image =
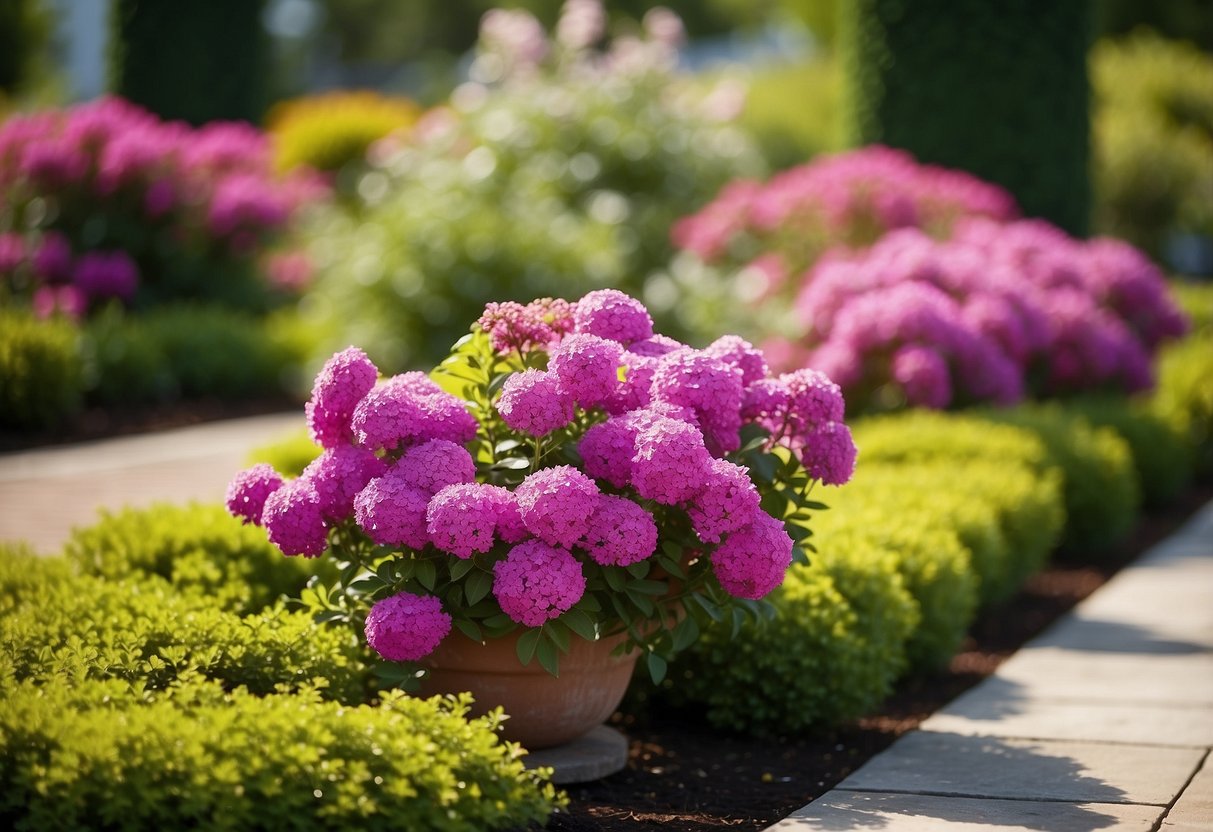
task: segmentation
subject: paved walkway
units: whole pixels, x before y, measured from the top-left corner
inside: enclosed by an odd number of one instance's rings
[[[1114,829],[1138,832],[1213,832],[1213,600],[1213,502],[1173,536],[1159,544],[1001,666],[996,674],[961,696],[840,783],[838,787],[771,828],[778,832],[817,830],[879,830],[909,832],[978,830],[1072,832]]]
[[[1073,832],[1113,829],[1141,832],[1213,832],[1213,602],[1213,504],[1209,505],[1171,538],[1158,545],[1000,667],[998,673],[965,694],[843,781],[837,788],[770,829],[785,832],[808,830],[884,830],[900,832],[979,830]],[[152,435],[0,456],[0,539],[29,539],[40,551],[55,552],[73,526],[94,522],[98,508],[159,501],[219,500],[232,474],[245,465],[248,450],[303,424],[301,412],[206,425]]]
[[[148,435],[99,441],[32,451],[0,455],[0,540],[25,539],[42,553],[57,552],[73,527],[95,523],[99,509],[156,502],[220,501],[232,476],[245,465],[249,450],[304,425],[302,407],[296,412],[211,423]]]

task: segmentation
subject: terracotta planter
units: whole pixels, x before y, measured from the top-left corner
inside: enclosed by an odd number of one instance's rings
[[[475,642],[454,629],[423,663],[431,669],[420,689],[423,696],[470,691],[475,698],[475,710],[480,715],[499,705],[510,717],[504,724],[503,736],[531,750],[561,745],[574,740],[603,723],[615,710],[625,694],[639,651],[620,656],[609,655],[625,638],[624,634],[591,642],[572,636],[569,653],[560,655],[560,676],[554,678],[534,660],[527,667],[520,664],[514,649],[520,633],[484,642]]]

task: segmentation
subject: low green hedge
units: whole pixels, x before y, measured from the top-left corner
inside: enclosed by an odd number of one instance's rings
[[[62,320],[41,321],[17,311],[0,309],[0,428],[26,430],[54,427],[75,415],[82,402],[81,363],[77,348],[78,337],[74,325]]]
[[[285,476],[298,477],[308,465],[321,454],[322,450],[311,439],[305,427],[285,434],[278,439],[255,448],[249,453],[248,464],[266,463]]]
[[[1052,463],[1062,471],[1066,524],[1061,547],[1071,551],[1095,552],[1122,541],[1134,526],[1139,515],[1141,495],[1133,465],[1133,458],[1127,442],[1110,428],[1094,427],[1079,414],[1056,403],[1024,405],[1011,409],[984,411],[984,417],[997,425],[1011,425],[1031,431],[1045,444]]]
[[[102,513],[100,520],[91,526],[74,530],[65,545],[65,554],[83,573],[109,579],[123,579],[154,575],[168,580],[180,592],[205,596],[218,608],[243,613],[258,612],[282,596],[297,597],[313,574],[330,575],[333,565],[328,559],[285,558],[267,539],[264,530],[233,518],[221,505],[194,504],[181,506],[161,503],[144,508],[131,508]]]
[[[379,705],[350,707],[321,700],[312,692],[258,697],[243,690],[227,692],[214,683],[188,682],[161,694],[138,693],[123,683],[89,681],[71,688],[12,681],[0,684],[5,706],[0,711],[0,820],[12,830],[173,829],[257,830],[418,829],[466,832],[540,825],[562,801],[542,772],[525,771],[516,747],[501,743],[496,734],[499,715],[467,720],[468,699],[418,700],[389,693]]]
[[[7,549],[0,556],[8,562],[2,572],[5,578],[25,570],[42,575],[0,589],[9,606],[0,622],[0,641],[14,677],[58,684],[80,679],[123,679],[139,689],[164,689],[181,678],[196,674],[222,682],[227,687],[244,686],[253,693],[266,694],[285,688],[299,689],[324,679],[326,697],[353,704],[364,700],[369,683],[366,649],[351,631],[336,627],[316,627],[309,615],[276,607],[246,617],[223,611],[203,595],[178,594],[163,579],[105,580],[89,576],[64,577],[31,562],[31,557]]]
[[[879,548],[866,539],[838,537],[828,558],[819,558],[810,566],[793,566],[781,587],[770,597],[778,613],[771,622],[745,624],[734,640],[724,628],[709,629],[673,666],[664,690],[673,702],[701,709],[708,721],[724,730],[762,735],[777,735],[817,730],[867,713],[882,701],[906,667],[906,644],[918,621],[918,606],[906,589],[893,552]]]
[[[860,452],[860,466],[878,463],[910,463],[946,461],[953,463],[959,477],[970,462],[994,459],[1006,464],[1022,464],[1036,471],[1045,471],[1051,464],[1049,451],[1041,439],[1029,431],[1009,425],[993,425],[979,416],[927,410],[909,410],[896,413],[862,418],[854,422],[853,435]]]
[[[1159,356],[1157,386],[1148,404],[1149,409],[1174,426],[1184,436],[1192,454],[1197,475],[1204,480],[1213,480],[1213,382],[1213,332],[1204,331],[1176,344],[1165,346]]]

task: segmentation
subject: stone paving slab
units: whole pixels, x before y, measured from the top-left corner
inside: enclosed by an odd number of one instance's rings
[[[1129,832],[1151,832],[1163,811],[1163,807],[1134,804],[1066,803],[1057,802],[944,797],[925,795],[855,792],[838,789],[831,792],[770,828],[769,832],[811,832],[894,829],[898,832],[987,832],[995,828],[1001,832],[1092,832],[1097,829]]]
[[[249,451],[304,424],[301,412],[225,421],[141,436],[0,455],[0,540],[26,540],[42,553],[56,552],[74,527],[91,524],[96,521],[99,509],[162,502],[220,501],[233,474],[245,465]]]
[[[1200,706],[1213,705],[1213,654],[1167,654],[1151,655],[1073,650],[1058,648],[1030,648],[1015,654],[998,668],[998,678],[1015,685],[1020,699],[1043,699],[1144,704],[1162,704]]]
[[[906,735],[840,783],[839,789],[1086,803],[1128,803],[1168,805],[1182,790],[1205,756],[1205,749],[993,738],[918,731]]]
[[[1186,707],[1171,705],[1132,705],[1075,701],[1034,700],[1019,698],[1004,680],[993,677],[972,689],[929,718],[920,726],[922,730],[970,736],[986,736],[1046,740],[1077,740],[1203,748],[1213,746],[1213,706]]]
[[[1213,832],[1213,764],[1208,759],[1168,814],[1161,827],[1160,832]]]

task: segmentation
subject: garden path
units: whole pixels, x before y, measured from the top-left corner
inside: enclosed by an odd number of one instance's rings
[[[1077,832],[1111,829],[1145,832],[1213,832],[1213,539],[1213,506],[1211,502],[1179,531],[1157,545],[997,669],[997,673],[958,698],[844,780],[836,788],[767,830],[771,832],[806,832],[810,830],[884,830],[888,832],[960,832],[970,830]]]
[[[304,424],[301,410],[285,413],[209,423],[139,436],[120,438],[0,455],[0,541],[24,539],[42,554],[56,552],[74,527],[94,523],[99,509],[146,505],[155,502],[221,501],[231,476],[246,465],[249,450]]]

